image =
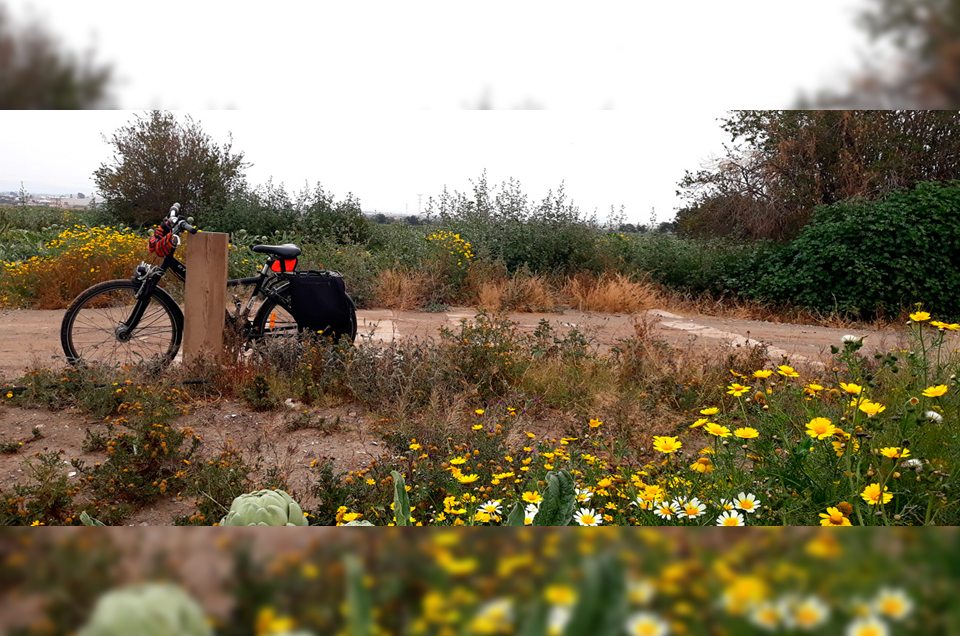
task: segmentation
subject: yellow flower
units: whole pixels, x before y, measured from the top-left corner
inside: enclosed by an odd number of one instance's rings
[[[736,429],[733,433],[736,437],[744,439],[751,439],[759,437],[759,433],[756,429],[749,427],[742,427]]]
[[[770,377],[774,372],[771,370],[758,370],[753,373],[753,377],[760,379],[765,379]]]
[[[693,424],[688,427],[690,428],[697,428],[704,425],[708,423],[709,419],[705,417],[704,418],[700,418],[696,420]]]
[[[728,389],[727,393],[732,395],[738,397],[749,391],[751,387],[741,385],[737,383],[733,383],[727,387]]]
[[[704,425],[704,431],[712,435],[725,438],[730,436],[730,432],[728,428],[715,423],[709,422]]]
[[[412,450],[419,450],[422,446],[414,441],[414,442],[410,444],[408,448]]]
[[[870,417],[871,417],[885,410],[885,406],[867,399],[864,399],[862,403],[858,406],[859,410],[865,413]]]
[[[461,474],[456,478],[460,483],[465,484],[473,483],[479,479],[479,475],[475,474],[463,475],[465,474]]]
[[[803,391],[804,394],[817,395],[819,391],[823,391],[824,387],[818,384],[814,383],[810,383],[805,385]]]
[[[934,398],[939,397],[945,394],[948,390],[946,385],[940,385],[936,386],[929,387],[923,391],[922,395],[926,397]]]
[[[821,526],[850,526],[852,525],[849,519],[836,507],[828,507],[826,514],[820,513],[821,520],[820,523]]]
[[[884,486],[881,492],[880,484],[874,483],[869,485],[862,491],[861,496],[865,502],[872,505],[885,504],[889,502],[893,497],[892,493],[888,493],[888,488]]]
[[[910,319],[915,322],[922,322],[930,319],[930,313],[923,311],[918,311],[909,315]]]
[[[474,424],[471,428],[475,431],[478,431],[483,429],[483,425],[479,424],[475,425]]]
[[[603,422],[601,420],[597,419],[591,419],[588,423],[589,427],[593,428],[597,428],[601,426]]]
[[[700,413],[701,414],[705,416],[710,416],[715,414],[719,412],[719,408],[715,407],[710,407],[701,410]]]
[[[849,394],[856,395],[860,394],[862,391],[862,387],[856,384],[851,383],[849,384],[841,382],[840,385],[841,389]]]
[[[661,436],[654,436],[653,441],[653,447],[656,451],[667,454],[673,453],[677,451],[682,447],[682,443],[677,440],[677,437]]]
[[[778,368],[777,373],[786,377],[800,377],[798,373],[791,367],[786,365],[780,365]]]
[[[474,413],[478,415],[482,415],[486,412],[485,411],[484,409],[476,409]]]
[[[701,457],[694,463],[690,465],[691,470],[702,474],[707,473],[713,472],[714,468],[711,461],[708,457]]]
[[[821,440],[828,438],[834,435],[837,429],[828,418],[818,417],[813,419],[806,425],[806,431],[809,436]]]
[[[880,454],[888,458],[892,459],[905,458],[910,456],[910,451],[905,448],[901,449],[900,447],[885,447],[880,450]]]

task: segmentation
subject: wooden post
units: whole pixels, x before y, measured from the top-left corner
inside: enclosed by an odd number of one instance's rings
[[[219,363],[223,350],[223,334],[226,305],[226,293],[229,235],[225,233],[200,232],[186,237],[186,250],[185,263],[188,271],[184,293],[184,334],[183,339],[184,363],[188,364],[203,359]]]

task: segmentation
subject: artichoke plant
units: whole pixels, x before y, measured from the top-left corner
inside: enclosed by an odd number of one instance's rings
[[[289,494],[281,490],[261,490],[255,492],[243,494],[235,498],[228,513],[220,522],[219,526],[304,526],[308,525],[302,510]]]
[[[143,584],[106,593],[99,599],[87,624],[79,631],[78,636],[129,636],[135,634],[139,636],[214,636],[206,621],[202,609],[180,588],[171,584]]]

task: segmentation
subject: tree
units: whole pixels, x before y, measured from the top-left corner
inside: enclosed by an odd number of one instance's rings
[[[679,185],[687,204],[675,217],[679,231],[689,235],[737,235],[749,239],[790,240],[808,221],[815,207],[857,197],[874,200],[884,194],[925,181],[945,181],[960,178],[960,114],[954,111],[736,111],[720,125],[732,137],[724,157],[712,160],[696,173],[687,172]]]
[[[954,109],[960,106],[960,4],[954,0],[867,0],[857,21],[874,42],[892,45],[885,49],[878,47],[863,59],[879,60],[853,76],[846,90],[822,90],[812,99],[802,99],[797,107],[858,108],[883,109],[897,108],[912,109]],[[891,60],[890,49],[894,52]]]
[[[0,5],[0,109],[61,109],[100,108],[108,105],[106,91],[112,72],[109,66],[95,64],[89,51],[80,62],[73,55],[60,50],[55,39],[35,25],[22,26],[13,23],[8,17],[4,7]]]
[[[231,154],[232,140],[218,147],[193,119],[187,116],[182,124],[171,112],[151,111],[143,116],[137,115],[132,123],[117,130],[106,142],[114,148],[112,162],[102,164],[94,173],[94,180],[107,212],[117,220],[136,227],[158,222],[174,202],[181,203],[181,215],[191,215],[198,209],[226,199],[232,188],[243,180],[242,170],[250,164],[243,163],[243,153]]]

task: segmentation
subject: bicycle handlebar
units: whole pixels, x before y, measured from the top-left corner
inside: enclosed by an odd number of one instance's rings
[[[175,235],[181,231],[185,230],[192,234],[196,234],[198,230],[185,220],[178,220],[177,216],[180,209],[180,203],[174,203],[169,212],[169,218],[171,222],[171,229]]]

